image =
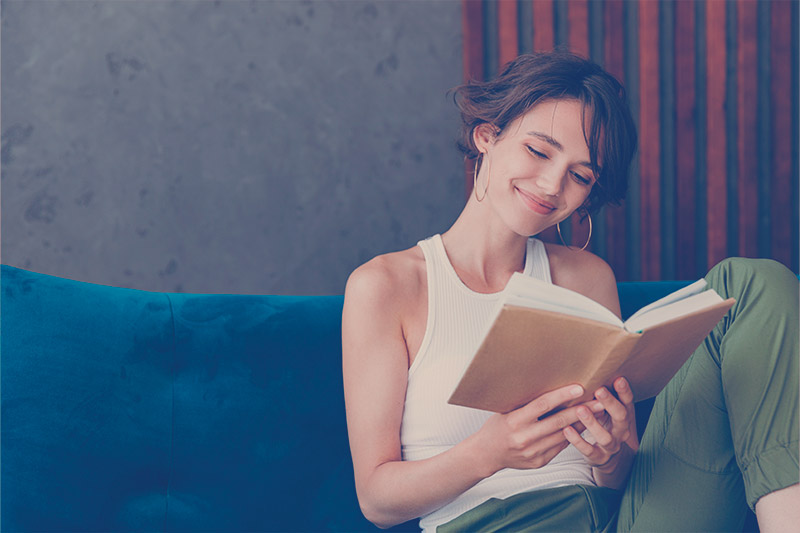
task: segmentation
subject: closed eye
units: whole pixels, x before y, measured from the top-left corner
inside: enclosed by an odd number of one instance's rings
[[[582,175],[575,172],[571,172],[571,173],[576,180],[580,183],[584,185],[590,185],[592,182],[592,180],[583,176]]]
[[[533,154],[537,157],[541,159],[549,159],[549,157],[545,154],[541,152],[530,146],[526,146],[529,152]]]

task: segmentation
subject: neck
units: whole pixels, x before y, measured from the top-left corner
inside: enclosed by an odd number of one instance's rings
[[[450,229],[442,235],[443,242],[451,263],[465,284],[477,292],[497,292],[503,289],[513,272],[522,271],[525,263],[527,236],[518,234],[509,229],[504,222],[493,215],[493,211],[486,201],[478,202],[471,196],[466,206],[459,217]]]

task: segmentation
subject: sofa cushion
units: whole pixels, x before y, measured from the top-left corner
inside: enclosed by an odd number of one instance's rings
[[[254,530],[259,531],[362,530],[372,529],[357,506],[347,438],[341,372],[341,348],[340,333],[342,297],[315,297],[172,295],[176,340],[174,412],[174,446],[168,529]]]
[[[174,349],[169,301],[165,295],[124,289],[117,289],[46,276],[4,266],[2,272],[1,390],[2,394],[2,526],[5,531],[34,530],[46,531],[63,530],[82,531],[163,529],[168,485],[172,408],[172,353]]]

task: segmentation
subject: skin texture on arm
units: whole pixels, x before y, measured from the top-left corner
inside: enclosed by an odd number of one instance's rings
[[[461,456],[457,454],[398,472],[405,465],[401,464],[400,433],[408,367],[408,355],[402,328],[398,298],[402,301],[404,293],[413,292],[415,285],[402,277],[391,260],[384,257],[376,259],[354,271],[347,283],[343,313],[343,371],[348,430],[359,502],[366,517],[378,526],[389,526],[421,515],[450,499],[481,479],[481,472],[468,466],[477,464],[468,449]],[[438,491],[416,490],[433,484],[424,482],[435,477],[441,477],[443,484],[437,484]],[[452,471],[461,472],[460,477],[445,475]],[[398,497],[405,492],[406,498]]]
[[[759,528],[762,533],[777,533],[795,530],[800,522],[800,484],[795,484],[780,490],[772,492],[762,497],[756,502],[755,510]]]

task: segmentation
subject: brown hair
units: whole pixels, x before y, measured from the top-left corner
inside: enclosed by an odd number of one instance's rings
[[[545,53],[525,54],[508,63],[497,78],[486,82],[472,81],[453,90],[454,101],[461,111],[462,125],[458,146],[468,159],[474,159],[479,155],[472,136],[475,128],[483,123],[493,124],[501,135],[510,123],[544,100],[575,99],[583,103],[584,124],[591,161],[597,180],[586,202],[588,212],[595,212],[606,203],[617,205],[624,199],[627,188],[629,167],[637,146],[637,136],[634,123],[628,106],[625,89],[616,79],[595,63],[569,52],[557,51]],[[590,110],[591,123],[587,129],[585,120],[587,106]]]

